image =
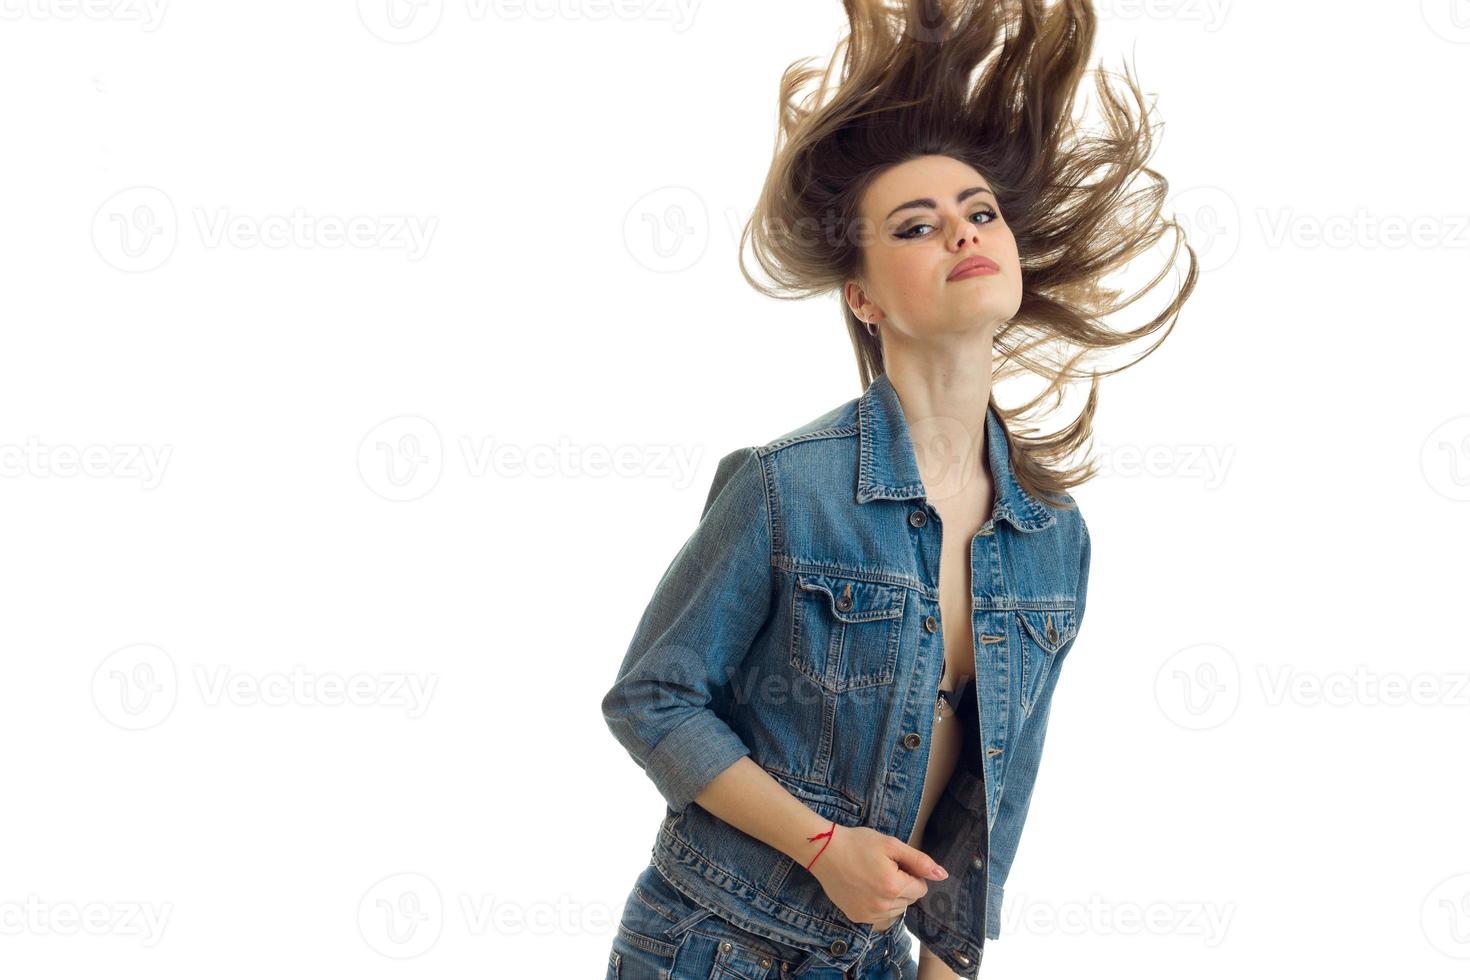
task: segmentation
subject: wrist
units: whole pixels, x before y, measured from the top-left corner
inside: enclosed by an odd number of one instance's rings
[[[815,875],[826,865],[822,863],[830,858],[829,852],[834,844],[839,830],[838,824],[834,820],[822,819],[820,828],[805,836],[797,857],[804,869]]]
[[[817,814],[801,802],[798,808],[793,808],[792,816],[778,840],[767,841],[800,866],[805,866],[812,858],[825,840],[809,841],[809,837],[827,831],[832,825],[832,821]]]

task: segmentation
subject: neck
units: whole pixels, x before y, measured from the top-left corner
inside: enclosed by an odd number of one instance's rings
[[[886,372],[903,409],[920,474],[930,501],[938,503],[964,493],[982,490],[989,484],[986,438],[986,414],[991,392],[990,354],[987,344],[983,356],[973,354],[964,358],[925,359],[895,358],[886,364]]]

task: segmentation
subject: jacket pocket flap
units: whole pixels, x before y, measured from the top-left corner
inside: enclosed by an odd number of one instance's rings
[[[1056,609],[1023,609],[1016,611],[1023,626],[1034,642],[1050,653],[1054,653],[1076,635],[1075,606]]]
[[[834,617],[845,622],[857,623],[901,617],[906,593],[902,587],[831,575],[802,573],[796,579],[798,588],[811,593],[818,593]]]

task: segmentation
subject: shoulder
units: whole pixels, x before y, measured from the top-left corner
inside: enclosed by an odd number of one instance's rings
[[[820,441],[856,438],[858,431],[857,417],[859,398],[853,398],[751,449],[763,458],[776,454],[793,455],[792,448]],[[794,454],[802,453],[798,448]]]
[[[1089,543],[1089,529],[1079,502],[1070,493],[1059,493],[1056,498],[1067,506],[1059,506],[1046,502],[1045,508],[1055,515],[1055,522],[1048,530],[1060,542],[1070,547],[1072,551],[1080,557],[1085,557]]]

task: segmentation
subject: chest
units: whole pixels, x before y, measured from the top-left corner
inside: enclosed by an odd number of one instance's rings
[[[987,477],[970,480],[964,489],[941,500],[931,501],[940,518],[942,533],[939,561],[938,592],[945,651],[945,670],[941,685],[947,689],[953,687],[959,678],[974,676],[972,550],[976,533],[992,516],[993,486]]]

